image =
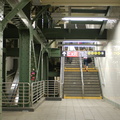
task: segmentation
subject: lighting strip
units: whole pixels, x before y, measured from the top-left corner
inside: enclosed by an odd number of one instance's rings
[[[112,18],[102,17],[66,17],[62,18],[62,20],[69,21],[69,20],[72,21],[103,21],[112,20],[116,20],[116,18]]]

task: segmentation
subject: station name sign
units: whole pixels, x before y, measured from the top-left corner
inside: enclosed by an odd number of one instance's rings
[[[77,57],[81,56],[81,55],[83,51],[62,51],[62,56],[65,57]],[[105,51],[87,51],[88,58],[89,57],[105,57]]]

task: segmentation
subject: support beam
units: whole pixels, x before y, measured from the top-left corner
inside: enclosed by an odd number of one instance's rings
[[[49,5],[48,5],[43,8],[42,9],[37,15],[33,18],[32,23],[38,19],[42,14],[44,12],[51,6]]]
[[[5,17],[2,22],[3,28],[4,30],[6,26],[9,21],[21,10],[26,6],[24,5],[26,5],[32,0],[23,0],[15,6],[13,10],[8,13]]]
[[[25,26],[30,29],[32,28],[33,29],[32,25],[30,24],[32,22],[27,17],[24,12],[21,10],[21,11],[20,10],[18,14],[20,18],[23,22],[25,24]],[[36,41],[40,44],[42,44],[44,48],[45,47],[44,42],[46,42],[46,39],[40,30],[37,28],[39,30],[40,33],[39,33],[39,37],[36,37],[38,34],[36,30],[34,30],[33,34],[34,34],[34,37],[36,38]],[[7,0],[7,1],[13,9],[16,7],[16,6],[19,3],[19,0]],[[43,42],[43,41],[45,41]]]
[[[4,69],[2,69],[3,65],[3,32],[2,27],[2,23],[0,20],[0,119],[2,119],[2,86],[3,74],[2,70]],[[0,5],[1,5],[1,4],[0,3]]]
[[[19,47],[20,45],[19,50],[19,59],[20,57],[19,62],[19,68],[20,78],[19,76],[20,82],[30,82],[30,78],[31,66],[31,42],[30,33],[28,29],[21,29],[19,32],[20,40]]]
[[[99,36],[99,29],[71,29],[71,33],[70,34],[68,29],[43,29],[43,33],[46,37],[46,38],[50,40],[53,39],[106,39],[107,37],[107,33],[106,35],[107,31],[107,30],[104,31],[102,35]]]
[[[102,35],[105,29],[107,22],[108,21],[103,21],[103,23],[100,29],[99,35]],[[108,16],[109,15],[110,7],[107,7],[107,9],[105,15],[106,16]]]
[[[106,10],[102,10],[94,9],[71,9],[71,13],[95,13],[102,14],[106,13]]]
[[[0,3],[0,120],[2,120],[2,89],[3,75],[3,68],[2,70],[3,66],[3,32],[2,25],[2,21],[4,18],[4,14],[3,16],[4,10],[4,0],[1,0]]]

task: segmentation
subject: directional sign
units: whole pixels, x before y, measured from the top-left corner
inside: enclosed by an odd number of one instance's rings
[[[67,57],[79,57],[79,52],[77,51],[67,51]]]
[[[62,56],[65,57],[79,57],[79,55],[81,55],[83,51],[62,51]],[[105,51],[87,51],[88,58],[89,57],[105,57]]]
[[[62,54],[63,57],[66,57],[67,53],[66,51],[63,51]]]
[[[89,51],[87,52],[88,56],[89,57],[105,57],[105,51]]]

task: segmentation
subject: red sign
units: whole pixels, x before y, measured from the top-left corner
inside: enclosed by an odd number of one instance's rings
[[[67,57],[79,57],[79,52],[77,51],[67,51]]]

